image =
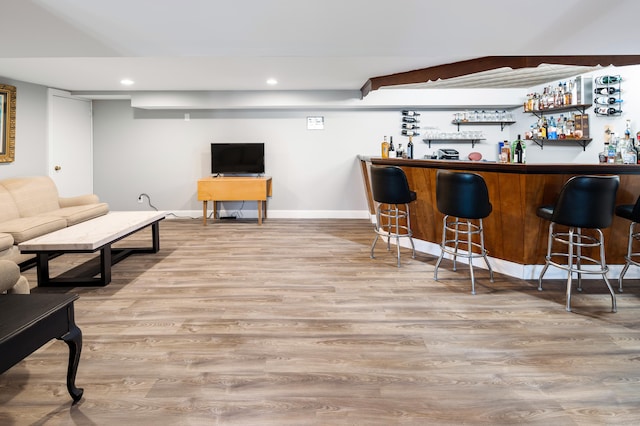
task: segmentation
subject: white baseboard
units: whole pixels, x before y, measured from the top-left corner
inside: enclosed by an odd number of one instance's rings
[[[364,210],[317,210],[312,211],[290,210],[268,210],[268,218],[281,219],[368,219],[370,216],[368,211]],[[202,219],[202,210],[175,210],[173,211],[165,211],[168,219],[173,218],[198,218]],[[257,219],[257,210],[228,210],[222,209],[217,212],[221,216],[235,216],[240,218]],[[211,215],[211,209],[207,214]]]

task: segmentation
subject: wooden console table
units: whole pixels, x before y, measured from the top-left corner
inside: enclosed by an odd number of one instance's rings
[[[79,296],[70,294],[40,294],[18,295],[9,294],[0,296],[0,373],[4,372],[31,354],[53,338],[63,340],[69,346],[69,354],[67,374],[67,389],[75,403],[82,398],[83,389],[76,387],[75,380],[82,347],[82,333],[75,323],[74,318],[74,302]]]
[[[267,216],[267,198],[272,195],[272,177],[264,177],[206,177],[198,180],[198,188],[197,192],[198,200],[203,202],[203,224],[207,225],[207,204],[210,199],[213,203],[213,218],[215,221],[217,210],[217,201],[257,201],[258,213],[258,223],[262,225],[263,209],[265,219]]]

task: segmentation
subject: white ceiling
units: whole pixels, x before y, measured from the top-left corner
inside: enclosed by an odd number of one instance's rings
[[[480,57],[498,55],[615,55],[638,54],[640,2],[636,0],[538,0],[534,1],[494,0],[473,1],[391,0],[111,0],[0,0],[2,19],[0,25],[0,76],[71,91],[225,90],[359,90],[369,78]],[[119,83],[122,78],[134,79],[135,85],[123,88]],[[276,78],[280,83],[272,88],[265,83],[268,78]]]

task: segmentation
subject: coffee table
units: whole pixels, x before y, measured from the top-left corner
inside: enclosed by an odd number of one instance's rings
[[[82,347],[82,333],[75,323],[74,316],[74,302],[79,296],[71,294],[32,294],[26,295],[9,294],[0,296],[0,374],[6,371],[54,338],[65,341],[69,348],[69,356],[67,374],[67,389],[75,403],[82,398],[83,389],[76,387],[75,380]]]
[[[39,287],[66,285],[79,286],[103,286],[111,282],[111,266],[134,253],[155,253],[159,251],[159,222],[165,218],[165,213],[158,212],[130,211],[109,212],[110,213],[18,244],[21,253],[36,254],[37,278]],[[69,271],[52,278],[49,275],[49,259],[65,253],[92,253],[100,250],[99,265],[93,259]],[[138,231],[151,225],[152,233],[152,247],[132,248],[112,248],[112,244]]]

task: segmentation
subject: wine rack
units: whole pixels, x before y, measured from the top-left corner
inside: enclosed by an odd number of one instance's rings
[[[621,84],[622,79],[620,75],[605,75],[594,78],[594,91],[595,95],[593,103],[594,103],[594,113],[599,116],[616,116],[621,115],[622,111]]]
[[[411,110],[402,110],[401,133],[402,135],[407,137],[412,136],[420,136],[420,121],[419,119],[420,115],[418,112]]]

